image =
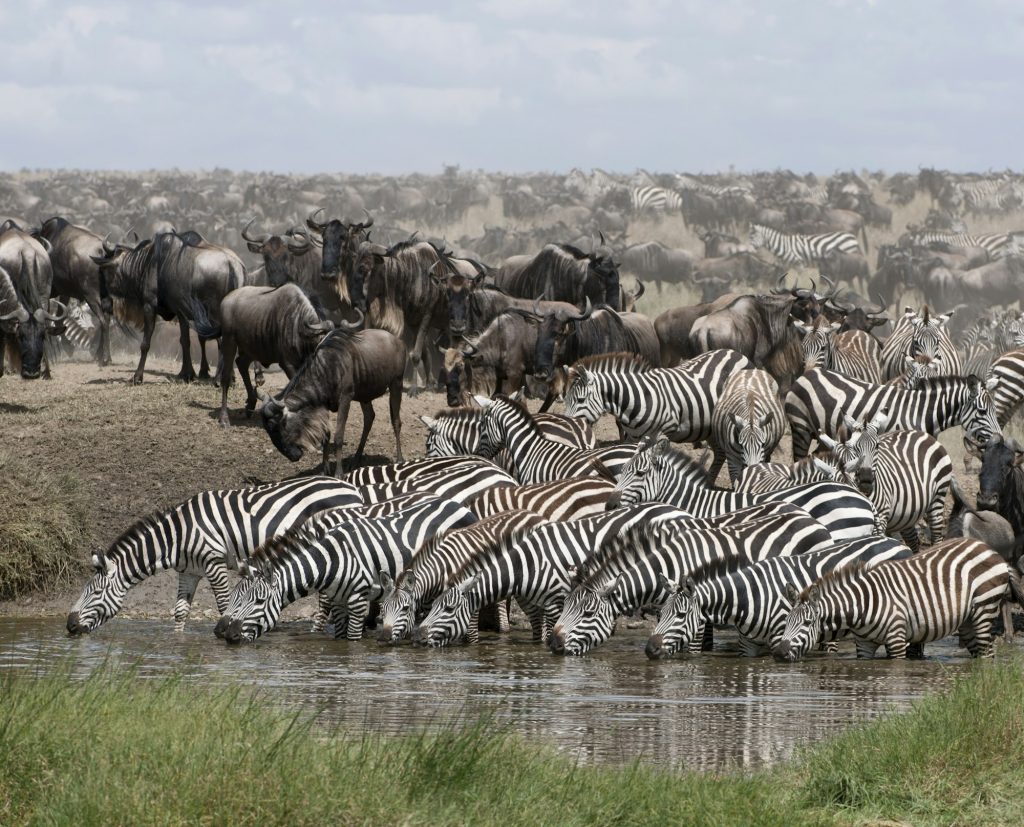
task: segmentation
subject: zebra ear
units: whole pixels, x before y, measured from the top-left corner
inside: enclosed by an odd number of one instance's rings
[[[888,425],[891,419],[890,414],[884,410],[879,410],[868,424],[877,431],[884,430]]]
[[[766,412],[761,415],[758,421],[759,426],[763,426],[766,425],[770,418],[770,414]]]
[[[813,461],[815,468],[829,479],[835,479],[836,470],[833,466],[823,461],[816,456]]]
[[[737,429],[742,429],[744,426],[744,421],[742,417],[738,414],[734,413],[733,416],[733,420],[734,424]]]
[[[237,568],[239,576],[245,579],[250,579],[252,576],[252,570],[249,564],[245,561],[239,560]]]
[[[378,582],[382,592],[382,597],[388,595],[394,591],[394,581],[391,575],[388,571],[381,570],[378,574]]]
[[[617,590],[623,577],[623,574],[619,574],[608,583],[597,591],[599,597],[607,599]]]
[[[410,593],[416,584],[416,576],[415,571],[411,569],[407,569],[403,575],[401,588]]]
[[[659,571],[657,578],[660,584],[670,595],[678,593],[680,590],[680,584],[670,579],[663,573]]]
[[[680,592],[685,596],[692,599],[695,596],[696,584],[693,578],[688,575],[683,582]]]
[[[825,433],[823,432],[818,434],[818,441],[820,443],[831,451],[835,451],[838,446],[838,442]]]
[[[109,558],[104,555],[97,555],[103,571],[104,575],[108,577],[113,577],[116,573],[117,570],[115,565]],[[98,569],[101,566],[97,566]]]
[[[819,586],[815,584],[811,586],[808,590],[807,595],[807,603],[816,603],[820,598],[820,590]]]
[[[492,400],[486,397],[478,395],[474,395],[473,398],[477,405],[484,410],[489,409],[493,403]]]
[[[435,430],[438,424],[436,420],[430,417],[424,415],[420,415],[419,418],[424,425],[430,430]]]
[[[481,573],[477,573],[472,577],[462,582],[458,587],[459,592],[463,595],[465,595],[473,589],[481,579]]]
[[[863,422],[852,417],[844,413],[844,423],[849,430],[854,431],[859,430],[863,428]]]
[[[786,596],[790,603],[795,605],[799,602],[800,590],[795,587],[791,582],[786,588]]]

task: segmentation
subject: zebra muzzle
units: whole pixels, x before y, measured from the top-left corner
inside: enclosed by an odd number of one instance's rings
[[[88,628],[80,624],[79,619],[79,615],[76,611],[69,614],[66,625],[67,630],[69,635],[76,636],[88,632]]]
[[[648,640],[645,649],[645,653],[648,658],[653,660],[661,658],[663,654],[663,635],[657,634],[652,634]]]

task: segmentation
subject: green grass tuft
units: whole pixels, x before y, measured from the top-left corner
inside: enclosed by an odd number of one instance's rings
[[[0,451],[0,581],[0,599],[14,599],[28,592],[66,587],[80,572],[81,547],[87,542],[88,494],[76,476],[71,472],[50,473],[41,471],[30,462],[16,457],[9,452]]]

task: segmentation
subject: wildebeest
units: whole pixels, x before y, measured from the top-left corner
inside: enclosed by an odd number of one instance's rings
[[[622,309],[618,266],[611,257],[593,253],[588,254],[568,244],[548,244],[535,256],[524,263],[503,267],[494,274],[495,284],[511,295],[530,299],[539,298],[555,301],[565,301],[580,306],[588,299],[593,304],[607,304],[616,309]]]
[[[692,350],[690,343],[690,333],[696,320],[729,305],[741,295],[734,293],[727,293],[711,301],[695,305],[672,308],[655,317],[654,324],[660,347],[660,366],[665,367],[675,367],[681,360],[691,358],[697,354]]]
[[[227,294],[221,302],[219,325],[207,318],[203,305],[197,302],[193,312],[195,330],[207,339],[220,338],[223,363],[221,375],[222,400],[219,421],[225,428],[230,424],[227,412],[227,396],[233,373],[233,363],[237,365],[245,386],[247,397],[245,406],[247,415],[255,409],[257,396],[248,374],[249,364],[256,362],[265,367],[277,362],[290,379],[315,349],[322,336],[334,327],[332,323],[323,319],[303,289],[296,284],[286,283],[278,287],[243,286]]]
[[[620,271],[632,273],[654,281],[660,291],[664,282],[672,284],[684,283],[690,279],[694,264],[694,255],[687,250],[670,248],[655,240],[627,246],[620,254]]]
[[[361,242],[368,240],[369,231],[375,221],[366,213],[367,221],[356,223],[345,223],[338,219],[331,219],[326,222],[317,222],[316,217],[323,209],[317,209],[306,218],[306,226],[320,237],[323,249],[321,260],[321,278],[336,282],[340,297],[348,301],[346,281],[349,277],[355,265],[357,251]]]
[[[384,330],[368,329],[357,332],[358,325],[343,322],[325,337],[276,399],[262,393],[261,420],[275,446],[292,462],[298,461],[309,447],[321,446],[323,453],[323,472],[328,473],[329,459],[328,432],[324,416],[324,411],[338,412],[334,437],[335,471],[339,477],[342,472],[341,455],[349,407],[353,400],[360,404],[363,417],[363,431],[352,463],[358,466],[375,417],[372,402],[387,392],[389,396],[389,410],[396,443],[396,461],[402,461],[401,439],[401,417],[402,380],[407,358],[406,346],[399,338]]]
[[[700,239],[705,245],[705,258],[717,258],[730,256],[742,252],[754,252],[751,246],[737,237],[713,230],[708,230],[699,234]]]
[[[47,253],[39,241],[10,222],[5,222],[0,228],[0,268],[3,272],[3,285],[0,294],[0,323],[5,335],[5,349],[13,367],[20,372],[23,379],[50,378],[49,366],[45,351],[45,337],[48,332],[62,330],[62,321],[66,314],[66,307],[59,302],[54,302],[55,308],[51,308],[52,269]],[[0,352],[0,377],[3,373],[3,354]]]
[[[111,364],[110,343],[110,313],[102,307],[99,268],[94,259],[103,255],[103,241],[101,237],[83,227],[72,224],[64,218],[55,216],[44,220],[36,235],[47,240],[51,248],[49,254],[53,276],[51,294],[65,304],[72,298],[86,303],[99,324],[93,348],[98,364],[102,366]]]
[[[724,257],[701,260],[695,263],[693,271],[693,282],[702,287],[702,300],[706,302],[713,301],[725,289],[747,287],[774,282],[786,275],[786,268],[764,260],[754,253],[749,251],[734,253]]]
[[[105,303],[114,297],[124,300],[127,306],[142,315],[143,336],[140,348],[140,360],[133,377],[133,384],[141,384],[157,315],[168,321],[176,318],[179,323],[183,365],[177,376],[187,383],[197,378],[191,358],[189,324],[197,301],[203,305],[208,317],[218,323],[221,299],[245,283],[245,268],[238,256],[228,249],[208,242],[195,232],[167,232],[143,241],[133,248],[104,242],[104,256],[94,258],[101,271],[101,290]],[[202,351],[199,378],[208,378],[210,374],[205,349],[205,340],[201,337]]]
[[[1008,521],[1015,535],[1024,534],[1024,448],[1014,440],[995,434],[982,449],[975,440],[964,438],[964,445],[967,452],[983,461],[979,476],[979,492],[977,498],[977,508],[995,511]]]

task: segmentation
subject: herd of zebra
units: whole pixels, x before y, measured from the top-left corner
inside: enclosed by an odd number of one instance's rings
[[[849,634],[863,657],[883,646],[890,658],[922,653],[922,645],[954,633],[972,656],[991,656],[999,618],[1010,635],[1009,605],[1024,602],[1017,564],[1024,542],[1024,449],[1001,431],[1024,401],[1024,331],[1015,326],[1016,348],[999,357],[983,379],[958,372],[884,385],[850,376],[806,335],[808,367],[783,396],[772,376],[734,349],[714,349],[670,367],[655,367],[634,353],[588,356],[565,368],[564,414],[532,414],[517,396],[496,395],[422,419],[428,430],[425,459],[354,469],[340,477],[305,477],[244,489],[205,492],[133,525],[92,562],[95,571],[66,619],[69,634],[91,632],[118,612],[130,587],[161,570],[178,571],[175,628],[184,627],[199,580],[209,579],[221,617],[213,631],[229,643],[252,641],[276,627],[284,607],[315,592],[319,598],[313,628],[356,641],[374,621],[381,643],[412,642],[433,647],[478,640],[481,624],[506,628],[512,598],[529,619],[534,641],[561,655],[583,655],[611,637],[621,617],[656,611],[660,618],[645,647],[649,658],[708,649],[716,625],[736,628],[742,654],[770,653],[794,661]],[[877,358],[891,365],[963,362],[938,317],[910,310]],[[979,511],[965,502],[938,433],[958,425],[981,463]],[[591,426],[606,413],[615,418],[622,441],[599,447]],[[672,443],[706,444],[714,458],[710,470]],[[794,463],[770,461],[786,430],[792,434]],[[716,486],[721,466],[727,465],[731,488]],[[956,507],[947,526],[944,507],[951,493]],[[927,525],[925,548],[917,525]]]

